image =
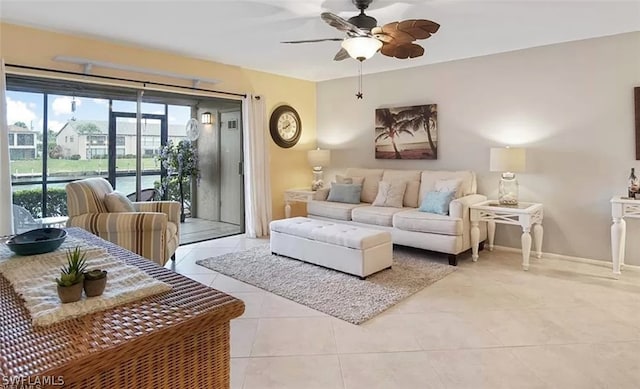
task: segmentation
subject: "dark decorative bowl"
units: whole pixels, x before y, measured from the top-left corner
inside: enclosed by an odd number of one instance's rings
[[[32,255],[50,252],[56,250],[62,243],[66,239],[67,233],[65,230],[57,228],[39,228],[17,235],[7,241],[6,243],[10,250],[19,255]]]

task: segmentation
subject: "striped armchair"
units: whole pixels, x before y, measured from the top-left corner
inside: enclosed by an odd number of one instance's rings
[[[113,192],[111,184],[103,178],[88,178],[66,184],[67,203],[69,216],[67,227],[80,227],[102,238],[138,254],[155,262],[162,266],[167,262],[169,258],[175,259],[174,254],[179,244],[180,212],[179,202],[169,201],[145,202],[134,202],[134,207],[139,212],[123,212],[109,213],[103,199],[106,194]]]

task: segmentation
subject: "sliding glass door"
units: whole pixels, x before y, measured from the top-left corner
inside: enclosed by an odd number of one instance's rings
[[[141,125],[141,131],[138,137],[136,114],[123,112],[112,112],[110,123],[111,127],[109,141],[109,179],[116,190],[128,195],[136,192],[136,184],[139,179],[141,190],[159,188],[164,172],[157,158],[162,148],[167,142],[168,135],[167,120],[166,115],[142,114]],[[141,167],[140,174],[137,174],[138,160]],[[141,144],[140,153],[138,153],[138,138]]]
[[[33,228],[33,220],[67,216],[65,187],[69,182],[89,177],[102,177],[109,180],[115,189],[127,195],[135,193],[137,189],[158,189],[163,199],[179,201],[182,196],[186,220],[181,229],[181,244],[244,232],[241,102],[234,100],[161,92],[147,91],[143,94],[137,89],[14,75],[7,78],[7,110],[9,125],[8,137],[14,206],[27,217],[28,227]],[[184,184],[181,197],[177,179],[163,180],[167,173],[157,158],[163,147],[170,142],[177,144],[187,139],[186,122],[193,118],[200,119],[205,112],[212,120],[200,121],[199,137],[192,137],[192,144],[198,156],[199,175],[188,184]],[[141,118],[138,131],[138,108]]]

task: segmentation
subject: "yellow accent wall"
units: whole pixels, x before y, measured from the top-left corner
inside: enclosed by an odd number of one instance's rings
[[[266,99],[267,112],[269,113],[276,107],[283,104],[288,104],[295,108],[300,116],[302,124],[302,135],[297,145],[288,149],[281,148],[271,140],[270,145],[271,164],[270,164],[272,195],[273,219],[279,219],[284,218],[284,205],[283,192],[289,188],[310,188],[312,179],[312,169],[308,164],[306,152],[316,147],[316,83],[254,71],[247,71],[246,75],[256,94],[263,95]],[[307,213],[304,204],[295,203],[292,207],[292,216],[303,215]],[[267,138],[271,139],[270,133]]]
[[[0,23],[0,55],[7,63],[79,72],[83,70],[80,65],[69,64],[53,61],[54,56],[72,56],[133,66],[220,80],[218,84],[212,85],[204,84],[200,87],[222,91],[262,95],[265,99],[268,117],[274,108],[282,104],[292,105],[298,112],[302,122],[302,135],[298,144],[291,149],[282,149],[272,141],[267,128],[265,134],[269,140],[272,206],[273,219],[284,218],[284,189],[310,186],[312,175],[306,159],[306,151],[315,147],[316,139],[316,83],[257,71],[162,51],[90,38],[4,23]],[[150,81],[186,86],[191,86],[189,81],[122,71],[95,68],[91,73],[96,74]],[[300,214],[304,212],[304,207],[296,206],[291,214]]]

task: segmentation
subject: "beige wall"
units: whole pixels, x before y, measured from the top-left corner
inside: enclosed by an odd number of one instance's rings
[[[272,191],[273,219],[279,219],[284,218],[284,203],[283,194],[285,189],[292,188],[311,187],[312,171],[307,161],[306,152],[316,147],[316,84],[311,82],[298,80],[259,72],[248,72],[247,77],[254,88],[256,94],[265,96],[268,116],[278,105],[287,104],[296,109],[301,118],[302,124],[302,135],[297,145],[288,149],[281,148],[272,141],[270,143],[271,162],[270,166]],[[306,212],[304,205],[295,204],[292,208],[292,216],[301,215]]]
[[[640,163],[635,160],[634,135],[633,88],[640,85],[640,32],[555,45],[366,76],[364,80],[364,100],[354,99],[354,79],[332,80],[318,83],[318,144],[332,149],[332,171],[350,166],[431,169],[474,169],[479,175],[479,192],[496,199],[499,173],[489,173],[489,148],[509,144],[527,147],[527,172],[519,174],[521,200],[545,203],[543,251],[548,252],[610,261],[610,196],[625,193],[627,178],[631,167],[640,168]],[[425,104],[438,103],[439,133],[438,161],[386,161],[374,159],[374,112],[376,108]],[[631,238],[640,234],[640,222],[628,221],[627,263],[640,265],[640,240]],[[520,231],[515,226],[498,226],[495,243],[514,247],[520,246]]]
[[[204,84],[200,87],[230,92],[262,94],[266,99],[268,116],[276,105],[287,103],[297,109],[303,123],[303,133],[300,143],[292,149],[283,150],[270,141],[272,181],[273,215],[275,219],[284,217],[283,204],[283,193],[285,188],[310,185],[311,171],[303,157],[304,151],[315,146],[316,96],[315,83],[245,69],[238,67],[191,58],[154,50],[30,28],[0,22],[0,56],[9,64],[18,64],[62,70],[82,71],[79,65],[68,64],[52,61],[53,57],[60,55],[86,58],[151,69],[221,80],[221,83],[213,85]],[[179,85],[190,86],[190,82],[155,76],[96,68],[93,73],[98,74],[161,82]],[[266,137],[271,139],[267,129]]]

